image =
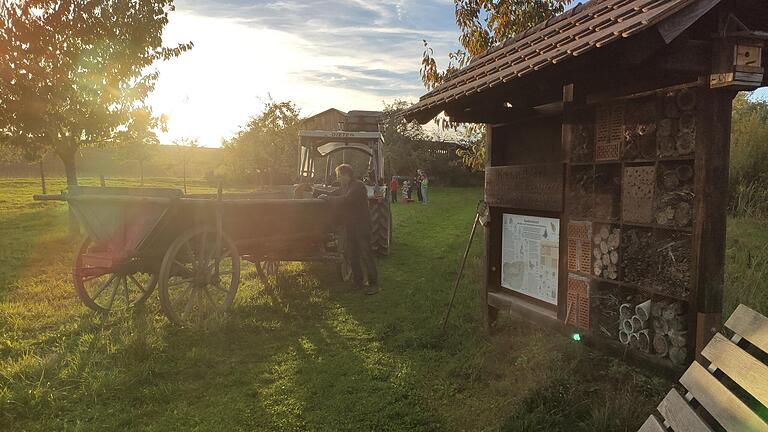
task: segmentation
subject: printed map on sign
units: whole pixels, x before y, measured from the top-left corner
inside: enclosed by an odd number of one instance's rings
[[[557,306],[559,242],[559,219],[508,214],[503,215],[501,286],[505,288]]]

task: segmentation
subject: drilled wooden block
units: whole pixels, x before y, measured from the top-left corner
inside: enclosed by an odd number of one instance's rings
[[[587,222],[570,222],[568,226],[568,267],[569,271],[587,274],[591,273],[591,257],[592,253],[591,242],[591,223]]]
[[[589,329],[589,307],[590,303],[589,294],[589,279],[576,275],[570,274],[568,280],[568,288],[567,295],[568,305],[570,312],[568,324],[585,330]]]
[[[595,159],[599,161],[606,160],[619,160],[620,148],[624,140],[624,115],[625,109],[623,104],[602,105],[597,109],[596,116],[596,130]]]
[[[580,249],[579,240],[570,238],[568,240],[568,270],[572,272],[578,272],[580,267],[579,255]]]
[[[624,177],[622,187],[622,215],[625,222],[646,223],[652,223],[653,219],[655,176],[656,171],[654,166],[642,166],[640,167],[629,167],[625,168]]]

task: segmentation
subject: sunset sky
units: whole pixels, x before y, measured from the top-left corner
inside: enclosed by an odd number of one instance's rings
[[[194,48],[180,57],[159,65],[160,79],[149,101],[157,114],[169,115],[169,131],[160,137],[165,144],[181,137],[199,138],[201,145],[212,147],[219,146],[222,139],[230,137],[255,114],[259,113],[267,100],[296,102],[303,115],[313,115],[328,108],[377,110],[396,99],[415,101],[424,91],[418,73],[425,39],[429,41],[443,67],[448,53],[459,48],[453,0],[178,0],[164,35],[165,45],[193,41]]]
[[[305,115],[311,115],[328,108],[380,110],[385,102],[402,99],[415,101],[424,90],[418,74],[423,47],[422,39],[428,39],[440,58],[447,58],[447,53],[458,48],[458,31],[454,20],[452,0],[390,0],[378,1],[354,0],[256,1],[234,0],[178,0],[164,36],[167,45],[191,40],[196,46],[180,57],[161,64],[158,84],[149,101],[157,114],[164,113],[169,116],[169,131],[161,137],[166,144],[179,137],[198,137],[203,146],[219,146],[222,138],[229,137],[252,116],[260,111],[269,99],[294,101]]]

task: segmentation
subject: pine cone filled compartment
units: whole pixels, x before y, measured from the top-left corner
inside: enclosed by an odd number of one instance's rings
[[[621,253],[621,261],[622,277],[625,282],[644,287],[653,287],[654,275],[658,267],[658,255],[655,250],[654,236],[652,229],[647,228],[624,226],[622,232],[620,249]]]
[[[694,199],[694,166],[692,161],[687,162],[666,162],[660,163],[657,172],[655,215],[655,224],[679,228],[691,228],[694,215],[693,207]]]
[[[633,101],[629,104],[627,112],[625,116],[624,139],[622,151],[622,159],[629,161],[640,160],[652,160],[656,158],[657,150],[657,132],[660,113],[660,99],[657,97],[649,97]]]
[[[586,166],[574,166],[571,171],[568,181],[568,200],[569,210],[572,216],[576,218],[587,218],[592,216],[594,205],[594,187],[595,177],[594,168],[591,164]]]
[[[658,120],[657,137],[658,156],[663,159],[670,158],[690,157],[694,154],[696,135],[696,114],[697,94],[693,91],[685,89],[675,92],[671,92],[663,96],[663,116]]]
[[[593,109],[582,109],[574,113],[573,136],[572,157],[572,161],[577,163],[584,162],[594,162],[595,156],[595,133],[594,128],[595,114]]]
[[[606,221],[618,221],[621,209],[621,169],[619,164],[608,164],[606,165],[596,165],[595,170],[594,205],[594,217],[599,220]]]

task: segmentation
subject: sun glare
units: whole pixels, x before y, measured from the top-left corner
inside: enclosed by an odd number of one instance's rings
[[[357,109],[382,109],[383,98],[358,91],[330,87],[321,82],[308,82],[302,79],[307,71],[331,70],[338,65],[357,65],[362,59],[332,57],[312,52],[303,39],[283,32],[266,29],[253,28],[236,19],[206,17],[180,12],[172,14],[164,38],[166,45],[189,41],[195,44],[194,48],[173,61],[159,64],[160,76],[155,92],[150,95],[149,102],[156,113],[168,115],[168,132],[161,135],[161,141],[168,143],[180,137],[198,137],[202,146],[214,147],[220,145],[221,139],[230,137],[254,115],[258,113],[270,98],[277,101],[291,100],[301,108],[304,115],[310,115],[326,109],[331,105],[342,110]]]

